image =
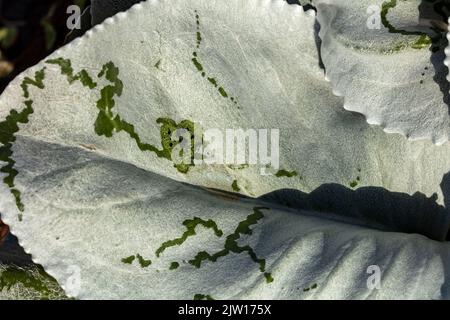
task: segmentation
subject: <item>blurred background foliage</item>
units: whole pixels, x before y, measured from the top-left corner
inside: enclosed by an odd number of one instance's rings
[[[90,5],[90,0],[0,0],[0,94],[4,90],[11,80],[26,69],[34,65],[71,39],[70,34],[71,30],[67,29],[67,19],[71,16],[67,12],[67,8],[71,5],[78,5],[82,11]],[[33,266],[31,259],[18,244],[17,239],[9,233],[9,228],[0,221],[0,264],[8,264],[26,266]],[[18,271],[10,274],[29,276],[28,270],[14,269]],[[20,285],[28,286],[35,285],[35,283],[24,278]],[[0,280],[0,288],[4,288],[4,271]]]
[[[0,0],[0,94],[19,73],[36,64],[52,52],[83,32],[71,32],[67,26],[67,20],[72,13],[67,13],[67,8],[72,5],[80,6],[81,12],[90,5],[90,0]],[[43,269],[32,262],[30,255],[26,254],[20,246],[16,237],[9,233],[9,229],[0,219],[0,300],[13,298],[18,299],[62,299],[66,298],[62,290],[54,279],[45,273]]]

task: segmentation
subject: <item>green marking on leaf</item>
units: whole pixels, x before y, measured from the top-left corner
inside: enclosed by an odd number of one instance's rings
[[[200,75],[205,78],[206,77],[209,82],[217,89],[219,94],[224,98],[229,98],[232,103],[238,106],[238,100],[234,97],[230,97],[227,91],[221,86],[219,86],[218,81],[213,77],[207,77],[206,73],[204,72],[204,68],[199,59],[197,50],[192,53],[193,58],[191,60],[198,72],[202,74]],[[201,28],[200,17],[197,10],[195,10],[196,26],[197,30],[196,35],[196,49],[199,50],[201,46],[202,42],[202,37]]]
[[[245,220],[240,222],[234,232],[226,237],[224,245],[224,249],[213,254],[212,255],[204,251],[197,253],[194,259],[188,261],[188,263],[200,269],[202,262],[207,260],[215,263],[220,257],[224,257],[231,253],[235,253],[239,254],[245,252],[249,255],[252,260],[259,265],[260,272],[265,272],[266,263],[265,259],[258,258],[258,257],[252,248],[249,245],[241,246],[236,242],[240,239],[241,235],[252,235],[252,230],[250,227],[258,223],[264,216],[261,210],[268,210],[271,208],[263,207],[253,207],[254,212],[248,216]],[[215,222],[211,220],[206,221],[196,217],[194,219],[184,221],[183,224],[187,230],[180,238],[178,238],[164,242],[156,251],[156,255],[158,258],[163,251],[170,247],[183,244],[187,239],[189,237],[196,235],[195,230],[197,225],[202,225],[207,228],[213,229],[217,237],[221,237],[223,233],[217,226]],[[274,282],[271,273],[263,273],[267,283]],[[174,262],[172,262],[170,269],[173,270],[176,263],[178,268],[178,263]]]
[[[427,48],[431,45],[432,41],[432,39],[427,35],[424,34],[419,37],[419,38],[411,47],[414,49],[418,49]]]
[[[137,256],[134,255],[121,259],[122,262],[126,264],[132,264],[136,257]]]
[[[195,137],[195,126],[193,122],[188,120],[183,120],[179,123],[177,123],[173,120],[168,118],[158,118],[157,123],[161,125],[160,131],[161,143],[163,150],[160,151],[161,156],[171,161],[172,161],[172,151],[177,145],[181,143],[182,137],[177,141],[172,140],[172,136],[174,132],[179,129],[184,129],[188,131],[191,139],[190,160],[189,164],[180,163],[182,164],[174,164],[178,171],[182,173],[187,173],[190,167],[194,165],[193,162],[194,159],[195,145],[194,141]],[[181,148],[180,152],[180,156],[184,156],[182,155],[183,149]]]
[[[27,77],[22,81],[21,86],[23,93],[23,97],[27,99],[29,98],[29,92],[28,88],[30,85],[36,87],[40,89],[44,89],[45,87],[43,81],[45,77],[45,68],[42,68],[42,69],[36,72],[35,75],[35,79],[30,79],[32,78]]]
[[[45,20],[44,19],[41,23],[42,28],[43,27],[45,35],[45,39],[46,49],[48,51],[53,47],[56,41],[56,38],[57,34],[55,29],[53,25],[49,21]]]
[[[287,177],[289,178],[294,177],[298,175],[296,171],[291,171],[291,172],[284,170],[280,170],[274,175],[277,177]]]
[[[82,85],[91,89],[95,88],[98,85],[93,80],[86,70],[83,69],[74,75],[74,71],[72,67],[70,59],[56,58],[58,59],[49,59],[45,63],[58,65],[61,69],[61,74],[67,76],[67,79],[70,85],[71,84],[79,80],[82,84]]]
[[[55,279],[46,273],[41,266],[34,269],[25,269],[14,266],[4,268],[0,268],[0,291],[9,290],[13,287],[18,285],[26,288],[31,289],[37,293],[40,299],[45,300],[57,298],[62,299],[67,298]]]
[[[29,117],[34,111],[32,107],[34,101],[30,100],[25,100],[23,103],[25,107],[22,111],[11,110],[9,114],[4,121],[0,122],[0,143],[2,144],[0,147],[0,160],[7,163],[0,168],[0,172],[8,174],[2,181],[9,187],[11,193],[15,199],[16,205],[20,212],[24,212],[24,205],[21,200],[21,192],[15,188],[15,184],[14,180],[18,173],[18,171],[14,169],[15,162],[12,158],[13,153],[12,146],[16,139],[15,135],[19,130],[19,123],[25,124],[29,122]],[[27,77],[22,81],[21,86],[24,98],[28,99],[30,95],[29,92],[29,85],[34,86],[40,89],[44,89],[45,87],[43,81],[45,77],[45,68],[43,68],[35,73],[35,80]],[[18,219],[22,222],[22,213],[19,213]]]
[[[95,132],[101,136],[112,137],[114,129],[118,132],[128,127],[128,124],[123,122],[118,115],[115,118],[111,110],[114,108],[115,104],[114,96],[121,96],[123,88],[123,82],[118,78],[119,70],[111,61],[103,66],[101,71],[98,75],[98,79],[104,77],[113,84],[112,85],[108,85],[101,89],[101,97],[97,102],[97,107],[100,111],[95,122]],[[134,126],[132,132],[127,133],[137,135],[134,131]]]
[[[56,42],[57,34],[57,32],[51,21],[55,13],[57,7],[54,3],[50,8],[46,16],[42,19],[40,23],[44,31],[45,39],[45,43],[46,49],[47,51],[51,50],[54,46]]]
[[[238,185],[237,180],[234,180],[232,184],[232,187],[233,191],[238,192],[240,191],[240,189]]]
[[[201,72],[202,70],[203,72],[203,67],[199,62],[197,58],[196,59],[194,55],[194,59],[193,57],[192,61],[194,65],[197,69],[197,70]]]
[[[195,294],[193,300],[215,300],[209,295],[199,294]]]
[[[221,95],[225,98],[229,97],[228,96],[228,95],[224,88],[223,87],[219,87],[219,88],[218,90]]]
[[[174,270],[178,268],[179,267],[179,263],[177,262],[172,262],[170,265],[169,270]]]
[[[240,222],[234,232],[226,237],[226,240],[224,245],[224,249],[215,253],[211,255],[205,251],[199,252],[194,259],[189,261],[190,264],[200,269],[202,262],[207,260],[212,262],[216,262],[220,257],[224,257],[231,253],[235,253],[239,254],[245,252],[246,252],[255,263],[259,264],[259,268],[261,272],[265,272],[265,259],[259,259],[253,249],[249,245],[241,246],[236,242],[240,239],[241,235],[251,235],[252,233],[250,226],[257,224],[264,216],[261,210],[269,210],[269,208],[263,207],[254,207],[254,213],[248,216],[247,216],[246,220]]]
[[[269,283],[273,282],[274,280],[271,274],[272,273],[266,273],[268,272],[264,273],[265,279],[266,277],[266,282]]]
[[[181,237],[171,240],[164,242],[156,251],[156,256],[158,257],[167,249],[174,246],[179,246],[183,244],[188,238],[196,235],[196,227],[200,225],[207,229],[212,229],[217,237],[221,237],[223,235],[223,231],[219,229],[216,223],[211,219],[207,221],[197,217],[192,218],[194,219],[189,219],[184,221],[183,224],[186,228],[186,230]]]
[[[361,181],[361,177],[358,175],[355,180],[351,181],[349,184],[351,188],[355,188],[359,183]],[[358,170],[359,174],[361,171],[361,170],[359,167]]]
[[[303,289],[304,292],[308,292],[309,291],[317,288],[318,286],[316,283],[307,288]]]
[[[11,110],[9,114],[4,121],[0,123],[0,142],[3,144],[0,148],[0,160],[8,163],[0,169],[0,171],[8,175],[3,179],[4,183],[8,186],[15,199],[18,208],[22,213],[24,210],[24,206],[21,200],[21,193],[15,187],[14,180],[18,173],[18,171],[14,169],[15,162],[12,158],[13,153],[12,148],[12,144],[16,139],[14,135],[19,131],[18,123],[28,123],[29,115],[33,112],[32,105],[32,101],[30,100],[25,102],[25,107],[20,113],[15,110]],[[20,221],[21,217],[19,217]]]
[[[165,129],[175,122],[172,119],[162,118],[157,119],[157,123],[161,123],[164,128],[161,128],[161,143],[163,146],[163,150],[160,150],[154,145],[142,142],[141,138],[137,133],[133,124],[128,123],[117,114],[112,113],[115,106],[114,96],[121,96],[123,89],[123,83],[119,77],[119,69],[115,66],[113,62],[109,62],[103,66],[101,71],[98,75],[99,79],[104,77],[111,83],[100,90],[101,97],[97,102],[97,106],[99,113],[94,125],[96,133],[101,136],[112,137],[114,132],[125,132],[134,140],[141,151],[149,151],[155,153],[158,157],[165,158],[171,161],[171,151],[179,142],[172,141],[168,142],[170,138],[164,135]],[[184,128],[190,131],[193,138],[194,124],[188,120],[184,120],[179,124],[174,124],[175,129],[180,128]],[[71,75],[70,66],[70,61],[66,60],[59,60],[60,68],[66,67],[62,72],[67,75]],[[180,164],[175,166],[180,172],[187,173],[191,164]],[[192,160],[194,156],[194,145],[192,142]]]
[[[147,260],[143,258],[140,254],[136,254],[136,256],[141,267],[144,268],[145,268],[151,265],[152,263],[152,261],[151,260]]]
[[[194,123],[188,120],[184,120],[177,124],[172,120],[167,118],[158,118],[156,122],[162,124],[161,133],[161,143],[164,149],[160,150],[154,145],[142,142],[141,138],[136,131],[134,125],[125,121],[117,114],[112,113],[115,106],[115,96],[121,96],[123,89],[123,83],[119,77],[119,70],[112,61],[104,64],[97,78],[104,78],[111,83],[100,90],[100,97],[96,105],[99,110],[94,126],[96,132],[99,136],[112,137],[114,132],[125,132],[134,140],[141,151],[149,151],[154,153],[159,157],[171,161],[171,150],[181,141],[172,141],[170,136],[165,135],[169,127],[174,130],[184,128],[191,132],[192,140],[194,137]],[[58,65],[61,69],[61,74],[66,76],[70,85],[78,80],[85,86],[92,89],[98,85],[84,69],[75,74],[69,59],[58,58],[46,61],[47,63]],[[187,173],[189,169],[193,164],[180,164],[175,166],[181,173]],[[194,159],[194,143],[192,143],[192,152],[191,159]]]
[[[212,78],[207,78],[208,81],[216,87],[218,86],[217,81],[216,79]]]
[[[137,255],[134,255],[121,259],[121,262],[125,264],[130,264],[130,265],[137,259],[139,263],[139,265],[143,268],[145,268],[151,265],[152,262],[153,261],[144,259],[140,254],[135,254]]]
[[[81,10],[85,10],[84,9],[86,5],[86,1],[88,0],[74,0],[74,4],[78,6]]]

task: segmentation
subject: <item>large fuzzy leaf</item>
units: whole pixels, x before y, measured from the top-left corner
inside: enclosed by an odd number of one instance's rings
[[[439,145],[448,141],[450,133],[450,107],[449,84],[446,78],[448,70],[444,63],[445,33],[436,28],[439,14],[434,12],[431,1],[364,0],[360,1],[342,0],[314,0],[318,13],[318,20],[321,27],[320,36],[322,40],[321,53],[326,70],[336,94],[345,97],[345,109],[365,114],[368,123],[379,125],[387,132],[401,133],[412,139],[431,139]]]
[[[106,18],[110,17],[119,12],[125,11],[135,4],[140,2],[144,0],[91,0],[91,8],[90,8],[92,19],[92,24],[95,25],[103,22]]]
[[[411,297],[438,297],[447,295],[445,269],[447,246],[421,237],[381,232],[350,225],[356,224],[383,230],[414,232],[442,240],[449,228],[448,195],[449,148],[433,146],[431,142],[409,142],[401,136],[384,134],[379,128],[368,126],[362,117],[341,109],[342,99],[333,95],[319,64],[313,16],[304,13],[300,6],[289,6],[283,1],[264,2],[244,0],[216,1],[148,1],[110,19],[23,74],[12,83],[0,100],[1,152],[3,183],[0,187],[0,212],[26,249],[71,295],[83,298],[172,298],[189,298],[196,294],[209,294],[219,297],[287,297],[298,288],[296,297],[305,297],[322,284],[315,297],[405,297],[405,288],[394,283],[425,285],[421,292],[411,289]],[[194,125],[204,128],[280,129],[280,171],[263,177],[257,165],[240,167],[224,165],[175,166],[168,155],[166,131]],[[372,294],[360,286],[367,275],[355,272],[354,267],[341,267],[342,262],[366,267],[374,263],[388,271],[386,291]],[[183,222],[189,226],[197,222],[214,228],[189,239],[183,248],[168,250],[156,259],[156,250],[167,240],[180,238],[186,230]],[[213,194],[169,179],[209,188],[234,191],[256,198],[270,192],[261,200],[224,200]],[[336,212],[332,218],[347,221],[342,224],[266,204],[267,200],[295,208]],[[67,287],[68,267],[80,267],[82,284],[80,291]],[[215,263],[203,262],[200,271],[195,266],[195,255],[206,248],[211,255],[220,252]],[[261,230],[249,239],[251,247],[239,246],[249,232],[246,223]],[[416,282],[408,282],[418,271],[419,265],[432,270]],[[277,269],[278,262],[280,270],[278,283],[267,273]],[[342,275],[349,287],[333,284]],[[172,261],[181,264],[177,270],[168,270]],[[342,199],[354,200],[351,206],[343,206]],[[300,245],[305,265],[298,262]],[[266,267],[257,261],[260,256],[266,259]]]
[[[111,17],[119,12],[125,11],[131,7],[135,4],[144,1],[142,0],[91,0],[92,5],[90,9],[92,17],[92,25],[98,24],[102,22],[107,18]],[[309,3],[309,0],[300,1],[296,0],[284,0],[291,4],[299,4],[304,5]]]

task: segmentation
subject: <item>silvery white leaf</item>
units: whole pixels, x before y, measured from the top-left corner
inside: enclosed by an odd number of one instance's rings
[[[431,9],[420,1],[372,0],[355,1],[347,0],[314,0],[318,13],[318,20],[321,27],[320,36],[322,40],[321,52],[327,75],[333,86],[335,93],[344,97],[346,109],[364,114],[370,124],[380,125],[386,132],[403,134],[412,139],[432,139],[435,144],[442,144],[448,141],[450,132],[450,86],[446,78],[449,69],[444,65],[445,32],[434,31],[430,24],[439,20],[433,15],[429,15]]]

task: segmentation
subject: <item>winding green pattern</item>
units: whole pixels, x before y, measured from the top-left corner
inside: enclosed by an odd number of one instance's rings
[[[132,264],[136,257],[137,256],[134,255],[124,258],[121,259],[122,263],[127,264]]]
[[[254,251],[249,245],[241,246],[237,242],[242,235],[251,235],[252,231],[251,226],[257,224],[264,216],[261,210],[269,210],[269,208],[263,207],[255,207],[253,214],[247,216],[246,220],[240,222],[234,232],[226,237],[224,249],[213,254],[209,254],[208,252],[204,251],[198,253],[195,258],[189,261],[190,264],[198,268],[200,268],[203,262],[206,261],[216,262],[219,258],[224,257],[231,253],[236,253],[238,254],[246,252],[255,263],[259,264],[259,268],[261,272],[265,272],[265,267],[266,263],[265,259],[258,258],[258,257]],[[270,273],[265,273],[266,282],[272,282],[273,279]]]
[[[138,254],[134,255],[121,259],[121,262],[125,264],[129,264],[131,265],[137,258],[139,265],[143,268],[145,268],[151,265],[152,263],[152,261],[151,260],[147,260],[140,255],[141,254]]]
[[[101,97],[97,104],[99,112],[95,125],[95,131],[99,136],[112,137],[113,132],[119,132],[124,131],[134,140],[141,151],[149,151],[154,153],[161,158],[165,158],[171,162],[171,153],[174,147],[181,142],[181,137],[179,141],[172,141],[170,134],[179,128],[187,129],[191,134],[192,139],[194,139],[194,123],[188,120],[183,120],[178,124],[170,118],[158,118],[157,123],[162,125],[161,130],[161,142],[163,149],[161,150],[152,144],[144,143],[136,131],[134,126],[121,118],[118,114],[114,115],[112,111],[115,105],[114,96],[121,96],[123,89],[123,84],[119,77],[119,70],[111,61],[102,67],[102,70],[97,77],[101,78],[104,77],[113,84],[101,89]],[[174,164],[178,171],[182,173],[187,173],[189,169],[193,164]],[[194,143],[191,143],[191,160],[194,156]]]
[[[234,180],[232,184],[232,187],[233,191],[238,192],[240,191],[240,186],[239,188],[237,180]]]

